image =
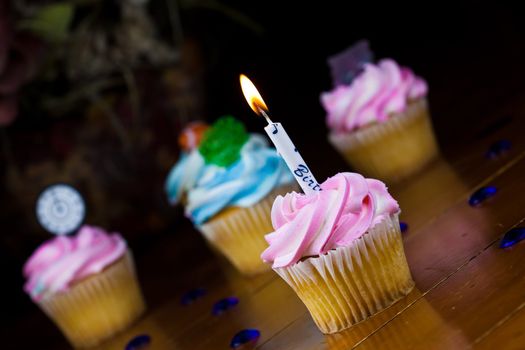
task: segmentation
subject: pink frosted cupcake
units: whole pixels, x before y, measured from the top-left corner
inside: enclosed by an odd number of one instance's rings
[[[400,180],[418,171],[437,155],[438,150],[429,115],[426,97],[428,88],[426,82],[407,68],[400,66],[391,59],[383,59],[377,64],[364,63],[364,70],[348,85],[338,85],[334,90],[321,94],[321,101],[327,113],[327,124],[330,130],[329,139],[332,144],[345,158],[352,167],[368,176],[381,179],[388,182]]]
[[[24,274],[27,279],[24,289],[38,306],[54,321],[74,347],[90,347],[98,344],[129,325],[143,313],[145,306],[136,276],[132,256],[124,239],[118,234],[109,234],[97,227],[83,226],[76,236],[59,236],[41,245],[33,254],[24,266]]]
[[[404,253],[398,218],[400,211],[398,204],[389,194],[385,185],[378,180],[366,179],[357,173],[340,173],[328,179],[321,186],[322,190],[310,196],[293,192],[279,197],[274,202],[271,215],[274,231],[266,236],[269,246],[261,256],[265,262],[272,263],[272,267],[295,291],[307,307],[316,324],[323,333],[338,332],[355,324],[384,309],[410,292],[414,285]]]

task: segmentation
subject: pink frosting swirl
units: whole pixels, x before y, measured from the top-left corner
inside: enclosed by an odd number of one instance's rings
[[[339,85],[333,91],[321,93],[321,101],[327,113],[327,124],[333,132],[348,132],[372,123],[385,121],[395,113],[404,111],[409,101],[426,96],[428,88],[424,80],[416,76],[409,68],[401,67],[394,61],[390,59],[383,59],[377,65],[366,64],[362,73],[349,86]]]
[[[325,181],[321,186],[322,190],[312,195],[306,195],[294,192],[277,197],[273,205],[271,214],[272,222],[275,231],[265,236],[269,246],[260,257],[266,262],[272,262],[274,268],[284,267],[296,263],[303,257],[316,256],[337,248],[351,245],[353,241],[362,236],[369,228],[382,221],[385,217],[400,212],[398,204],[389,194],[384,183],[373,179],[367,179],[356,173],[339,173]]]
[[[53,293],[67,290],[74,282],[79,281],[88,276],[99,272],[123,256],[127,249],[127,245],[124,239],[118,234],[108,234],[101,228],[90,226],[83,226],[75,236],[60,236],[46,242],[36,249],[24,266],[23,271],[24,275],[27,279],[24,289],[34,300],[39,300],[49,293]]]

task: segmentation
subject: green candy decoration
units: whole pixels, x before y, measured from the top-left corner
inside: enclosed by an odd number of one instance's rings
[[[202,141],[199,147],[199,151],[207,164],[214,164],[223,167],[228,167],[237,161],[240,157],[240,152],[242,147],[247,141],[249,137],[244,125],[233,117],[228,115],[220,118],[205,133]]]

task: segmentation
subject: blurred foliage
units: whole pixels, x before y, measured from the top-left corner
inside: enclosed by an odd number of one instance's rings
[[[74,5],[70,3],[57,3],[44,6],[32,17],[20,20],[18,27],[23,30],[28,30],[48,41],[53,42],[60,42],[65,40],[68,36],[71,23],[73,19],[74,11]]]
[[[36,222],[33,211],[36,198],[44,187],[57,182],[68,183],[79,189],[86,199],[88,208],[87,222],[122,231],[127,236],[139,235],[143,232],[164,230],[177,217],[168,205],[163,192],[164,176],[180,155],[176,137],[187,122],[205,118],[204,78],[206,65],[201,42],[184,31],[182,17],[191,10],[193,19],[204,11],[217,13],[223,18],[257,34],[263,31],[260,26],[233,8],[214,0],[70,0],[14,0],[0,3],[0,122],[0,138],[0,148],[5,162],[0,164],[0,179],[5,186],[0,220],[11,234],[2,235],[0,242],[16,255],[25,255],[24,248],[48,236]],[[19,62],[23,63],[20,69],[13,69]]]

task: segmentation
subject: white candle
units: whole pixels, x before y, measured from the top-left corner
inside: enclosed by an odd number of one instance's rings
[[[275,146],[277,151],[284,160],[290,170],[291,170],[302,189],[305,194],[309,194],[321,190],[320,186],[313,175],[300,154],[285,130],[280,123],[272,123],[267,126],[264,129]]]
[[[251,81],[246,76],[241,75],[240,79],[243,92],[251,108],[258,114],[264,117],[268,121],[268,125],[264,129],[275,146],[277,151],[284,160],[305,194],[312,194],[322,189],[285,130],[280,123],[276,123],[272,122],[267,113],[267,108],[262,98]]]

